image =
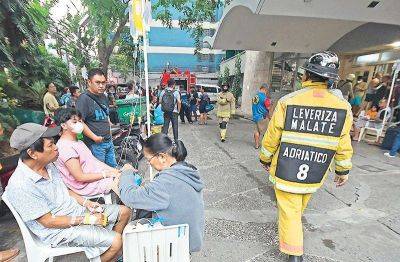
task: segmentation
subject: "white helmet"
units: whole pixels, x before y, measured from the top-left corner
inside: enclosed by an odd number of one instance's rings
[[[323,51],[325,52],[318,53],[311,56],[305,63],[303,67],[305,71],[311,72],[324,78],[328,79],[332,79],[339,80],[338,70],[340,65],[339,62],[338,56],[334,53],[329,51]]]

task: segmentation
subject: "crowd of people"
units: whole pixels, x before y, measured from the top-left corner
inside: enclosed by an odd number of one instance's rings
[[[395,81],[393,89],[391,93],[392,81],[392,77],[379,72],[374,75],[372,79],[367,83],[363,76],[359,76],[355,84],[355,74],[348,74],[345,80],[340,80],[335,87],[340,90],[344,99],[350,103],[352,107],[352,111],[354,118],[352,139],[356,141],[360,140],[360,133],[361,129],[367,127],[379,130],[384,128],[384,124],[391,120],[394,123],[400,123],[400,76],[395,77]],[[390,157],[394,157],[400,148],[400,135],[394,137],[390,142],[392,145],[390,152],[385,153],[384,155]]]
[[[170,139],[168,135],[161,133],[148,137],[143,146],[144,157],[158,173],[152,181],[144,182],[138,171],[128,164],[121,167],[117,165],[110,130],[110,102],[106,94],[106,75],[99,69],[93,69],[88,72],[87,90],[81,94],[74,88],[69,88],[71,96],[63,95],[61,101],[57,101],[54,83],[48,86],[48,92],[44,98],[46,113],[55,122],[52,127],[31,123],[26,123],[17,127],[10,138],[10,145],[20,152],[20,161],[5,191],[11,203],[31,231],[42,241],[53,246],[64,245],[84,247],[85,254],[89,259],[100,257],[101,261],[113,261],[121,257],[122,249],[122,231],[129,221],[144,218],[162,218],[162,225],[189,224],[190,231],[189,252],[200,251],[204,234],[204,206],[202,192],[204,186],[197,168],[186,162],[187,150],[176,134],[176,139]],[[165,100],[171,89],[173,106],[171,114],[164,108],[163,113],[173,124],[177,122],[182,100],[181,94],[174,90],[174,83],[170,80],[168,89],[160,93],[160,107],[168,105]],[[102,194],[109,194],[113,192],[119,200],[118,204],[102,204],[90,198]],[[77,139],[83,133],[83,140]]]
[[[120,258],[122,247],[122,231],[131,220],[156,217],[162,219],[164,225],[190,224],[190,253],[201,250],[204,234],[204,205],[202,192],[204,185],[196,167],[186,162],[188,153],[183,142],[179,139],[178,124],[187,122],[206,126],[210,107],[210,99],[203,88],[191,87],[189,91],[184,87],[176,85],[173,79],[162,79],[160,86],[151,92],[151,99],[154,125],[162,125],[161,133],[149,135],[143,145],[144,158],[158,172],[152,181],[144,182],[138,170],[127,164],[121,167],[117,165],[111,133],[111,109],[115,106],[116,92],[115,87],[107,86],[106,75],[99,69],[93,69],[88,72],[87,90],[81,94],[79,88],[70,86],[57,101],[55,85],[51,83],[43,99],[45,114],[52,123],[47,126],[30,123],[17,126],[10,139],[10,145],[21,152],[17,169],[5,189],[10,201],[29,228],[40,240],[53,246],[62,245],[83,246],[88,258],[100,257],[102,261],[112,261]],[[260,162],[269,173],[277,197],[279,218],[278,228],[280,250],[290,256],[288,261],[302,261],[303,247],[303,235],[301,223],[301,215],[313,193],[322,185],[331,161],[335,162],[335,181],[338,187],[346,184],[351,166],[352,149],[350,132],[353,128],[353,139],[357,141],[361,129],[367,125],[378,128],[393,115],[392,108],[400,104],[400,82],[396,83],[393,98],[389,101],[391,78],[378,73],[368,84],[360,76],[354,85],[355,75],[351,74],[336,83],[336,90],[330,88],[329,80],[338,81],[338,57],[329,51],[313,55],[306,63],[301,89],[272,103],[269,84],[262,84],[252,100],[252,119],[255,124],[254,135],[254,147],[260,150]],[[228,125],[236,109],[236,101],[227,84],[223,84],[216,101],[217,115],[221,142],[226,142]],[[90,198],[101,194],[115,194],[119,204],[102,204]],[[144,89],[131,85],[126,98],[137,98],[145,95]],[[392,150],[385,155],[393,158],[400,148],[400,132],[394,141]],[[168,136],[171,123],[173,139]]]
[[[198,121],[198,125],[207,125],[208,114],[214,107],[211,103],[210,98],[203,87],[196,88],[196,86],[191,86],[188,92],[184,86],[176,85],[174,79],[168,79],[164,85],[162,80],[160,85],[151,93],[152,99],[152,108],[154,120],[154,124],[158,125],[162,125],[162,131],[164,134],[168,134],[170,125],[172,126],[172,132],[175,140],[179,139],[179,119],[182,124],[188,123],[192,124]],[[235,105],[233,95],[226,89],[218,95],[221,98],[229,93],[230,95],[230,100],[228,101],[221,99],[217,100],[218,112],[223,112],[221,106],[228,104],[229,108],[232,108],[232,112],[234,112]]]

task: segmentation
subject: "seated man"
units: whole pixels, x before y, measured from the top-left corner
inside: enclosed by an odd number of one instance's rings
[[[61,136],[57,143],[57,147],[60,149],[58,158],[55,163],[60,172],[65,184],[73,191],[78,194],[84,196],[90,196],[104,193],[108,194],[112,188],[118,194],[117,182],[120,175],[120,171],[107,165],[96,158],[85,144],[85,143],[77,139],[77,134],[83,133],[83,125],[81,121],[80,115],[74,108],[58,109],[55,114],[56,125],[61,126],[62,131]]]
[[[52,129],[33,123],[27,123],[17,127],[10,139],[10,145],[20,151],[20,159],[17,167],[6,189],[6,193],[11,203],[28,227],[41,241],[54,247],[59,245],[78,246],[83,247],[86,255],[90,259],[100,256],[101,261],[113,261],[121,255],[122,240],[121,233],[128,222],[131,214],[130,209],[124,206],[112,205],[101,206],[96,203],[89,201],[67,189],[62,180],[58,170],[53,163],[58,158],[58,150],[52,138],[58,135],[60,131],[59,127]]]

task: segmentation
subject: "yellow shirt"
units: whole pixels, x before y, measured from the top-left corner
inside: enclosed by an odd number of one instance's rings
[[[43,100],[43,105],[44,111],[46,115],[54,115],[54,111],[59,108],[59,105],[57,100],[55,96],[52,94],[48,92],[47,92],[44,97]],[[51,107],[52,109],[52,110],[50,109]]]

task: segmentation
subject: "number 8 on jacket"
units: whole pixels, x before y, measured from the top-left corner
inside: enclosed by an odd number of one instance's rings
[[[305,180],[307,177],[309,169],[309,166],[307,164],[303,164],[299,166],[299,172],[297,174],[297,178],[300,180]]]

